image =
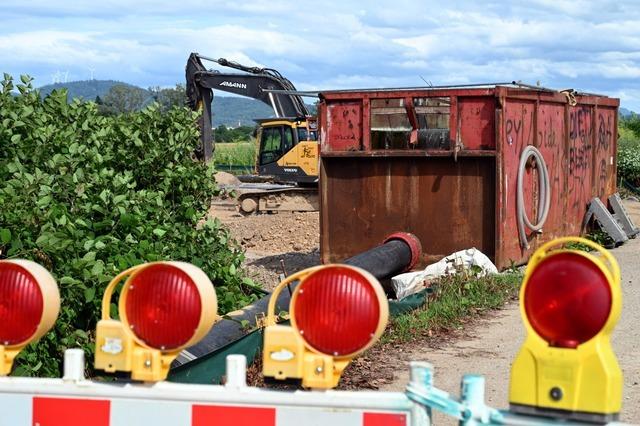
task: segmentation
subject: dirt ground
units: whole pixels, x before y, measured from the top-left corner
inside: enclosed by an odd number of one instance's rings
[[[479,373],[485,376],[487,385],[486,394],[487,403],[498,408],[506,408],[508,404],[508,385],[510,364],[525,337],[517,302],[506,305],[503,309],[470,321],[461,329],[444,336],[435,336],[427,341],[402,346],[378,345],[353,362],[344,375],[340,387],[347,389],[376,389],[402,391],[408,382],[408,361],[421,360],[431,362],[435,367],[435,385],[457,396],[461,377],[466,373]],[[282,262],[288,274],[319,264],[319,213],[280,213],[245,217],[233,211],[213,207],[211,213],[228,226],[232,234],[246,249],[245,266],[249,274],[256,282],[269,289],[276,285],[282,272]],[[631,241],[613,251],[621,266],[624,304],[621,317],[613,336],[613,345],[625,377],[622,421],[631,422],[640,420],[640,339],[640,261],[640,238]],[[636,224],[640,224],[640,203],[631,201],[624,203]],[[436,424],[455,424],[452,419],[436,415]]]
[[[244,266],[249,277],[264,288],[269,290],[279,283],[284,268],[288,275],[320,263],[319,250],[319,212],[304,212],[265,214],[249,216],[245,216],[227,207],[222,208],[214,206],[210,211],[210,215],[219,218],[229,229],[232,235],[246,249]]]

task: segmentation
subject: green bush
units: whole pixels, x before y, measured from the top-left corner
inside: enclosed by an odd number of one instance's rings
[[[215,284],[221,313],[243,306],[255,299],[239,269],[244,254],[217,220],[201,221],[208,209],[211,197],[217,193],[212,168],[191,159],[191,155],[199,140],[194,114],[185,108],[174,108],[162,114],[157,104],[136,113],[107,117],[99,115],[96,104],[77,101],[68,104],[66,91],[55,91],[43,99],[32,88],[30,78],[22,76],[22,84],[14,85],[11,77],[5,74],[0,93],[0,258],[23,258],[35,260],[50,270],[60,285],[62,308],[55,328],[36,344],[28,347],[18,358],[16,375],[59,376],[63,351],[70,347],[83,347],[89,357],[93,354],[92,338],[99,313],[100,298],[106,285],[118,272],[137,264],[164,259],[188,261],[202,268]]]
[[[636,187],[640,187],[640,117],[634,115],[633,117],[622,120],[619,129],[618,154],[617,167],[618,165],[618,177],[624,179]]]
[[[636,187],[640,187],[640,149],[625,149],[621,148],[618,153],[618,173],[619,177],[624,179]]]

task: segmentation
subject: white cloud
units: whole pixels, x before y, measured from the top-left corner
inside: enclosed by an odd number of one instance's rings
[[[180,2],[145,0],[134,2],[119,0],[64,2],[57,0],[35,0],[30,2],[6,0],[2,4],[8,18],[0,30],[0,54],[3,70],[16,74],[29,73],[44,80],[56,70],[70,70],[70,75],[88,75],[88,67],[96,67],[96,76],[122,80],[141,85],[168,85],[183,81],[184,66],[189,52],[197,51],[207,56],[224,57],[248,65],[273,67],[281,71],[300,88],[313,89],[411,85],[422,85],[421,76],[436,85],[520,79],[532,82],[539,80],[551,87],[574,87],[609,93],[623,93],[626,106],[640,111],[640,11],[635,0],[531,0],[527,2],[495,1],[487,3],[458,0],[444,7],[441,2],[418,0],[374,1],[366,4],[347,0],[322,2],[308,9],[291,0],[229,2],[220,0],[184,0]]]

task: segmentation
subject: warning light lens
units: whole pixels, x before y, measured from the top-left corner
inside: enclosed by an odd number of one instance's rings
[[[611,289],[606,276],[599,267],[586,257],[578,253],[565,252],[552,255],[541,261],[531,275],[526,287],[524,304],[527,317],[535,332],[552,346],[574,348],[596,336],[604,326],[610,314],[612,303]]]
[[[0,345],[10,346],[25,342],[35,334],[40,323],[44,309],[42,292],[35,278],[24,268],[14,263],[4,262],[0,266]]]
[[[322,268],[306,278],[297,288],[294,303],[291,308],[291,313],[301,337],[313,348],[322,353],[335,356],[350,355],[365,348],[374,338],[380,322],[380,300],[372,285],[367,278],[355,270],[339,266]]]
[[[142,270],[129,281],[126,290],[126,309],[127,323],[135,335],[147,345],[156,349],[167,350],[177,348],[187,343],[196,333],[201,317],[202,310],[201,299],[197,286],[187,274],[177,267],[166,264],[155,264],[147,267]]]

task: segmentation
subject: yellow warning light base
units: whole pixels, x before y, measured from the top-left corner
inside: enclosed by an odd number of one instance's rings
[[[10,263],[20,267],[33,277],[40,289],[42,295],[43,309],[39,324],[33,334],[24,341],[13,345],[0,345],[0,377],[10,375],[12,368],[14,359],[21,351],[25,347],[30,343],[36,341],[49,331],[54,325],[59,313],[60,307],[60,298],[58,286],[55,280],[48,270],[39,264],[29,260],[19,259],[6,259],[0,261],[0,268],[3,263]]]
[[[120,321],[109,319],[103,319],[98,322],[96,330],[96,341],[95,360],[94,365],[95,369],[103,370],[110,373],[118,371],[132,371],[132,358],[134,342],[133,338]]]
[[[622,374],[610,343],[610,335],[619,317],[621,308],[620,271],[617,261],[607,250],[592,241],[576,237],[566,237],[551,241],[538,249],[530,259],[520,292],[520,312],[528,335],[511,368],[509,399],[512,411],[524,414],[541,414],[568,419],[606,422],[616,419],[621,408],[622,396]],[[596,336],[574,348],[551,347],[544,339],[535,332],[526,315],[524,298],[529,280],[534,270],[545,259],[567,251],[587,258],[603,272],[610,286],[612,304],[609,315],[603,328]],[[582,251],[558,248],[568,243],[581,243],[597,251],[601,257]]]
[[[131,373],[131,379],[148,382],[165,381],[172,362],[185,347],[192,346],[204,337],[211,328],[216,318],[217,306],[217,299],[211,282],[201,270],[193,265],[181,262],[153,262],[136,266],[124,271],[118,275],[110,282],[105,291],[102,302],[102,319],[98,322],[96,330],[96,344],[94,368],[112,373],[118,371]],[[175,266],[188,274],[198,288],[202,301],[202,310],[200,322],[190,340],[182,346],[168,350],[162,350],[150,347],[140,340],[129,328],[126,316],[126,296],[128,288],[127,284],[130,280],[149,266],[162,263]],[[127,276],[120,298],[119,313],[121,321],[110,318],[110,305],[113,292],[117,286]]]
[[[15,358],[22,349],[23,347],[16,349],[11,349],[0,344],[0,377],[9,375],[11,373],[13,362]]]
[[[368,345],[360,351],[346,356],[336,357],[318,352],[308,346],[294,327],[276,324],[275,306],[280,293],[287,285],[299,279],[301,285],[307,277],[317,271],[334,265],[322,265],[303,270],[283,280],[273,291],[269,301],[267,312],[267,326],[264,332],[263,357],[263,376],[279,380],[294,379],[301,379],[303,387],[317,389],[330,389],[336,387],[344,370],[349,364],[353,358],[376,342],[385,326],[388,318],[388,312],[381,308],[381,330],[377,331]],[[370,279],[375,280],[372,276],[362,269],[344,265],[339,266],[355,269]],[[292,318],[293,313],[289,313]]]
[[[289,326],[279,325],[271,325],[265,328],[264,334],[263,357],[263,375],[267,377],[272,377],[279,380],[296,379],[301,379],[303,375],[303,365],[304,343],[297,333]]]

